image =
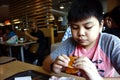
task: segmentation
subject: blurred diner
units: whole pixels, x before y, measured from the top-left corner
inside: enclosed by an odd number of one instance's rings
[[[13,36],[17,36],[17,35],[13,30],[11,26],[4,26],[3,34],[4,32],[3,37],[4,41],[6,41],[10,40]]]
[[[111,10],[109,14],[109,18],[107,23],[108,25],[106,26],[110,27],[103,31],[104,32],[109,33],[114,35],[120,38],[120,6],[117,6]]]
[[[5,42],[9,44],[13,44],[18,42],[18,37],[16,33],[15,33],[10,25],[6,25],[8,26],[4,26],[2,30],[3,31],[2,40],[3,38],[2,42]],[[7,56],[9,55],[9,46],[3,45],[1,45],[1,49],[2,55]],[[16,52],[16,50],[14,50],[18,48],[15,47],[11,47],[11,50]]]
[[[108,28],[110,28],[109,23],[108,25],[109,21],[109,12],[106,12],[103,17],[104,22],[103,27],[103,31],[107,29]]]
[[[26,49],[25,50],[25,58],[26,62],[31,63],[33,64],[36,60],[36,64],[41,66],[44,59],[46,55],[45,51],[46,53],[47,43],[48,43],[45,37],[43,32],[40,30],[39,30],[37,25],[36,24],[36,20],[32,19],[34,20],[29,21],[29,27],[30,31],[29,33],[26,29],[24,32],[25,36],[30,40],[36,41],[38,42],[34,44],[30,44],[28,48]]]

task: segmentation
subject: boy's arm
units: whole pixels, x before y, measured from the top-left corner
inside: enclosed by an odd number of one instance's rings
[[[51,72],[51,65],[53,62],[53,61],[50,57],[49,55],[43,62],[43,67],[42,65],[43,69],[44,69],[49,72]]]
[[[44,69],[49,72],[51,72],[51,67],[50,69],[52,62],[53,64],[53,61],[50,57],[49,55],[43,62],[43,67],[42,65],[43,69]],[[120,78],[118,77],[115,77],[111,78],[103,78],[103,80],[120,80]]]

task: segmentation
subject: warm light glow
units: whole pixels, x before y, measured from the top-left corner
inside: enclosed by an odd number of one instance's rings
[[[5,22],[5,25],[11,25],[10,20],[5,20],[4,24]]]
[[[0,26],[4,26],[4,23],[0,23]]]
[[[14,24],[19,24],[20,22],[21,21],[18,21],[14,22]]]
[[[20,20],[18,19],[14,19],[13,22],[18,21]]]
[[[14,19],[13,22],[15,24],[19,24],[21,22],[20,19]]]

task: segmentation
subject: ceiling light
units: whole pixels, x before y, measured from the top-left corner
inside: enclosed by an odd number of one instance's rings
[[[64,9],[64,6],[62,5],[61,4],[60,9]]]
[[[61,15],[58,19],[58,21],[62,21],[61,22],[63,21],[63,17]]]
[[[54,17],[52,14],[48,16],[48,20],[52,20],[51,21],[56,19]]]
[[[4,23],[0,23],[0,26],[4,26]]]

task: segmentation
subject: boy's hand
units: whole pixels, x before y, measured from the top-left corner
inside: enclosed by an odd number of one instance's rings
[[[94,64],[86,57],[80,57],[74,61],[74,65],[75,67],[80,69],[81,70],[83,75],[85,75],[85,77],[89,80],[97,80],[95,79],[100,80],[102,80],[102,78],[99,74],[96,68],[95,64]]]
[[[67,67],[70,60],[69,57],[63,54],[64,55],[58,56],[53,65],[53,70],[55,73],[59,73],[66,67]]]

